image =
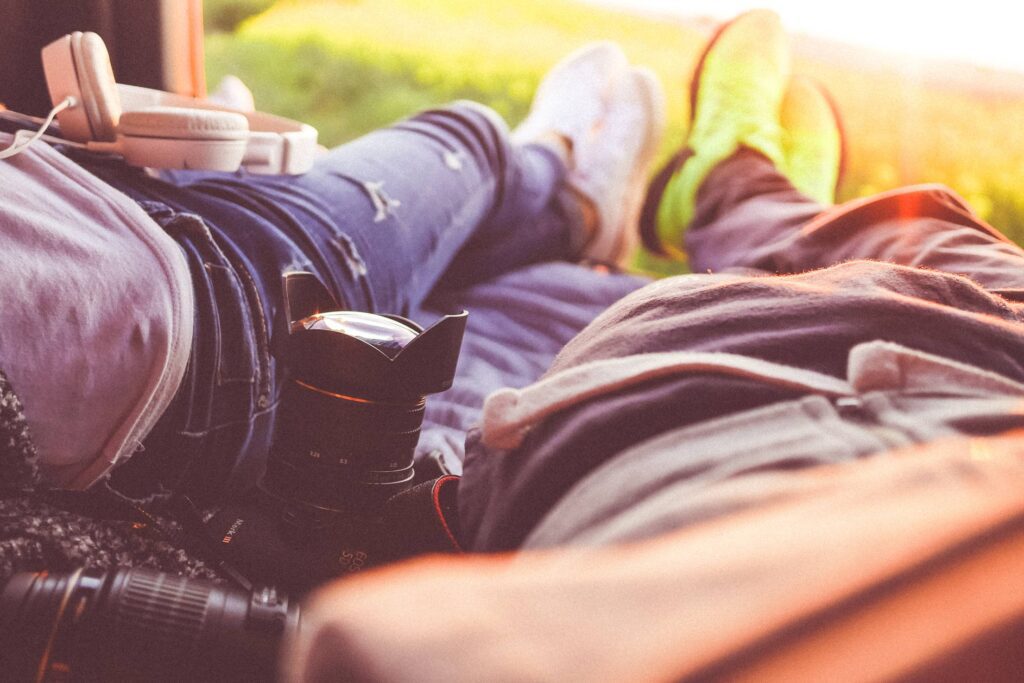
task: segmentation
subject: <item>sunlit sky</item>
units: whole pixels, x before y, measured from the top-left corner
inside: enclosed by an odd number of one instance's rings
[[[595,4],[646,9],[670,14],[711,16],[724,19],[754,7],[765,7],[777,10],[789,30],[904,54],[957,60],[988,66],[1024,71],[1024,5],[1018,0],[958,0],[954,2],[907,2],[899,0],[763,0],[759,2],[745,0],[585,0]]]

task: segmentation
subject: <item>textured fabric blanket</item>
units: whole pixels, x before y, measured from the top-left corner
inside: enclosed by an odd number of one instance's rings
[[[212,568],[180,547],[168,535],[179,531],[173,521],[154,518],[161,528],[121,514],[96,515],[90,500],[80,499],[73,504],[41,486],[37,458],[19,400],[5,375],[0,371],[0,583],[19,571],[68,571],[85,565],[102,568],[125,566],[148,567],[192,577],[219,578]]]

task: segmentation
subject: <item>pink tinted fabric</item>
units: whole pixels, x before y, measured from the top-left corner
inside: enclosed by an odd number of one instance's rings
[[[41,142],[0,166],[0,362],[24,403],[25,411],[46,477],[56,485],[84,489],[108,471],[114,462],[129,456],[172,398],[188,361],[192,330],[192,293],[189,271],[177,245],[131,200],[94,177]],[[9,142],[10,136],[0,133],[0,145]]]

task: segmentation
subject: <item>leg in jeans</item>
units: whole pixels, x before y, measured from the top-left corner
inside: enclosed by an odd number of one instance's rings
[[[685,236],[694,271],[743,269],[779,274],[798,273],[858,259],[883,261],[964,275],[993,292],[1013,300],[1024,301],[1024,251],[973,214],[961,198],[945,187],[933,185],[905,189],[827,209],[799,193],[767,159],[745,149],[716,168],[699,190],[695,218]]]
[[[282,308],[281,277],[286,271],[305,270],[317,275],[349,308],[406,315],[440,284],[465,287],[535,262],[587,254],[591,242],[612,242],[623,222],[600,211],[598,188],[618,189],[632,176],[647,173],[637,140],[651,140],[654,118],[639,110],[631,89],[620,88],[606,97],[604,84],[618,81],[610,75],[629,66],[620,50],[598,45],[553,70],[530,118],[539,123],[529,135],[518,130],[519,145],[512,142],[503,123],[491,110],[470,103],[429,111],[343,146],[319,161],[311,172],[297,177],[183,173],[172,176],[173,183],[136,177],[116,184],[138,199],[157,203],[150,215],[171,210],[159,220],[188,252],[197,294],[197,320],[192,361],[176,401],[156,427],[146,453],[128,464],[169,462],[167,477],[136,476],[142,483],[159,479],[206,489],[206,499],[219,499],[224,489],[242,490],[253,484],[272,444],[275,415],[287,373],[286,361],[277,351],[289,332]],[[596,197],[568,187],[582,168],[619,171],[597,175],[590,186]],[[648,81],[627,72],[623,82]],[[622,146],[632,141],[633,151],[624,155]]]
[[[475,104],[430,111],[332,151],[304,176],[254,176],[187,172],[172,176],[172,183],[139,176],[107,178],[144,204],[186,252],[193,274],[197,311],[191,362],[175,399],[145,443],[146,450],[119,471],[120,479],[189,490],[204,499],[217,500],[228,490],[243,490],[256,482],[272,443],[274,421],[287,369],[273,348],[288,333],[282,310],[281,276],[290,269],[314,272],[349,308],[403,314],[418,306],[444,274],[470,283],[474,275],[495,275],[535,261],[568,256],[571,230],[559,193],[566,168],[558,156],[541,145],[512,146],[498,117]],[[475,256],[450,269],[453,258],[469,242]]]
[[[261,254],[252,260],[263,279],[275,280],[291,260],[309,258],[313,269],[351,308],[402,314],[419,305],[445,273],[452,284],[464,285],[538,261],[569,257],[573,208],[560,192],[566,169],[560,158],[546,146],[511,144],[501,118],[478,104],[457,104],[447,108],[431,110],[342,146],[320,159],[311,172],[300,176],[226,176],[222,174],[180,175],[176,178],[184,195],[178,202],[195,211],[244,252]],[[266,235],[253,235],[249,227],[231,217],[242,207],[270,217],[280,227]],[[466,245],[466,255],[451,263]]]

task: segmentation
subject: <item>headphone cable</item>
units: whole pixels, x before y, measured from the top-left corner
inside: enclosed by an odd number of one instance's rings
[[[78,105],[77,100],[71,96],[66,97],[50,111],[47,117],[43,119],[39,129],[35,131],[25,130],[18,130],[14,135],[13,142],[6,148],[0,151],[0,160],[15,156],[23,151],[36,141],[42,138],[48,141],[79,147],[85,147],[82,145],[44,134],[52,123],[54,119],[60,112]],[[38,122],[35,118],[17,112],[3,111],[0,116],[14,120]]]

